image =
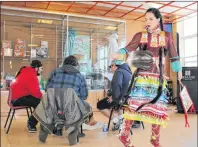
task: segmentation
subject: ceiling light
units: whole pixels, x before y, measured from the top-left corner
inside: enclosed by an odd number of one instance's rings
[[[37,37],[40,37],[45,36],[41,34],[39,35],[40,34],[36,35],[33,36]]]
[[[118,28],[113,26],[112,26],[108,26],[104,29],[112,30],[116,30]]]
[[[33,44],[28,44],[29,47],[35,47],[39,45]]]
[[[39,23],[52,24],[53,22],[53,20],[40,19],[38,19],[37,22]]]

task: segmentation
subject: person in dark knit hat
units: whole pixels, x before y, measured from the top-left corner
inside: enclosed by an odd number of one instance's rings
[[[31,66],[25,66],[20,69],[16,76],[14,81],[12,82],[10,87],[11,93],[11,102],[13,105],[14,106],[27,106],[32,107],[35,109],[38,105],[39,104],[42,97],[42,94],[39,87],[39,82],[37,76],[39,76],[41,73],[43,69],[42,64],[39,60],[33,60],[30,65]],[[34,117],[33,115],[29,117],[29,119],[27,125],[29,132],[35,132],[37,131],[36,126],[38,122]]]

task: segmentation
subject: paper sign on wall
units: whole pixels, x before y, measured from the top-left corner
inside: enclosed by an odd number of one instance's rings
[[[12,48],[11,50],[11,41],[5,40],[3,40],[2,43],[1,55],[8,56],[12,56],[13,50]]]
[[[48,42],[46,41],[41,41],[41,47],[37,47],[36,49],[37,53],[36,51],[37,58],[38,57],[44,58],[48,56]]]
[[[38,50],[34,49],[31,49],[31,58],[36,58],[36,51]]]
[[[17,39],[17,44],[16,42],[14,54],[16,57],[24,57],[25,53],[25,40],[19,39]]]

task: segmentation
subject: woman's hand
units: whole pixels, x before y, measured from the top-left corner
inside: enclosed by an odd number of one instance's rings
[[[113,99],[112,101],[112,96],[107,98],[109,99],[108,100],[107,99],[108,103],[112,103]]]
[[[182,71],[178,72],[178,79],[181,83],[182,75]]]

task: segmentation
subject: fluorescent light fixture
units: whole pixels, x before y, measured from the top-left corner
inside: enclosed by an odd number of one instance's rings
[[[38,19],[37,22],[39,23],[52,24],[53,22],[53,20],[40,19]]]
[[[108,26],[104,29],[112,30],[116,30],[118,28],[113,26],[112,26]]]
[[[43,37],[45,35],[39,34],[33,36],[37,37]]]
[[[28,44],[29,47],[35,47],[39,45],[33,44]]]

